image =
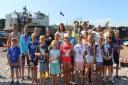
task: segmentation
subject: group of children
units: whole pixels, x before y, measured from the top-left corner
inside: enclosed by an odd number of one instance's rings
[[[117,65],[117,70],[116,77],[118,77],[119,58],[120,50],[120,46],[122,45],[121,40],[119,37],[119,32],[115,32],[113,39],[109,34],[108,36],[107,31],[102,34],[98,34],[97,42],[95,39],[95,34],[92,32],[86,32],[83,34],[74,34],[77,33],[75,28],[75,30],[74,31],[70,32],[70,30],[66,32],[60,34],[63,34],[63,38],[62,36],[60,41],[59,38],[61,36],[57,31],[55,35],[54,34],[54,39],[48,47],[46,44],[46,36],[42,35],[40,36],[38,40],[37,40],[35,32],[31,34],[31,39],[29,36],[25,36],[27,35],[26,28],[24,30],[24,35],[21,35],[20,40],[20,46],[17,45],[17,39],[15,38],[14,37],[11,41],[11,46],[8,50],[8,55],[9,63],[11,70],[12,83],[14,82],[13,77],[14,79],[14,69],[16,72],[17,83],[19,83],[18,80],[19,79],[18,72],[22,71],[22,79],[24,75],[24,70],[25,60],[27,59],[28,68],[28,72],[31,68],[31,72],[32,84],[35,84],[40,83],[40,85],[47,85],[45,84],[44,84],[46,72],[52,77],[52,83],[53,85],[57,85],[57,79],[62,77],[63,75],[64,81],[64,85],[70,85],[70,81],[74,81],[76,85],[84,85],[84,81],[86,80],[86,84],[92,83],[93,85],[95,79],[104,80],[104,81],[109,80],[111,81],[113,78],[113,63],[114,61]],[[37,81],[37,67],[39,67],[40,78],[40,82]],[[94,75],[95,67],[95,65],[96,67],[96,79]],[[82,83],[78,84],[78,80],[80,78],[81,82]],[[86,79],[84,79],[84,74],[86,77]],[[96,82],[101,84],[100,80],[99,82]],[[74,36],[71,35],[73,32]],[[107,76],[108,73],[108,78]]]

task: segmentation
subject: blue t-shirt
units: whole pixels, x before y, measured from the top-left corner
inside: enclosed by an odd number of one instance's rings
[[[53,60],[52,59],[51,63],[59,63],[59,61],[60,51],[57,49],[51,49],[49,55],[50,59],[52,56]]]
[[[8,50],[9,57],[10,63],[18,63],[18,59],[20,54],[20,49],[17,45],[16,47],[10,47]]]
[[[29,43],[28,47],[30,56],[31,59],[29,60],[35,61],[35,54],[37,46],[38,45],[40,45],[36,42],[32,43],[33,42]]]
[[[22,54],[27,54],[28,52],[28,45],[31,41],[31,37],[29,36],[21,35],[20,38],[20,49]]]
[[[77,41],[76,37],[69,37],[69,41],[74,47],[77,43]]]

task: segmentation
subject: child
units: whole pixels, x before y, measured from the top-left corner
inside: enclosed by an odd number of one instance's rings
[[[104,78],[105,82],[106,80],[107,70],[108,72],[109,80],[113,79],[112,78],[112,73],[113,59],[112,61],[113,53],[113,48],[111,43],[110,45],[110,40],[109,36],[106,36],[105,39],[105,43],[103,44],[104,48],[103,46],[104,50],[103,48],[103,55],[104,55],[103,59],[104,73]]]
[[[11,71],[11,79],[12,77],[11,84],[15,83],[14,82],[14,69],[16,73],[17,83],[18,85],[19,83],[18,79],[19,77],[18,73],[19,75],[18,70],[18,68],[20,64],[20,49],[17,45],[17,39],[15,38],[13,38],[11,42],[11,46],[8,50],[9,63]]]
[[[30,65],[32,77],[32,83],[33,85],[35,81],[36,82],[37,68],[38,60],[35,55],[36,50],[38,43],[36,41],[36,34],[34,33],[31,35],[32,41],[28,46],[29,54],[28,53],[30,61]]]
[[[118,72],[119,66],[119,62],[120,48],[121,44],[122,46],[122,41],[119,37],[119,32],[115,32],[114,36],[115,35],[114,43],[113,41],[114,47],[114,57],[113,55],[114,62],[116,65],[116,78],[118,78]]]
[[[74,66],[76,73],[76,82],[79,82],[78,81],[78,74],[80,70],[81,80],[81,85],[83,85],[83,77],[84,63],[84,58],[83,57],[85,53],[85,47],[82,43],[82,36],[78,36],[78,45],[77,43],[74,47],[74,51],[75,63],[75,68]],[[79,83],[75,83],[77,84]]]
[[[102,78],[103,70],[102,71],[103,67],[103,45],[102,41],[103,43],[103,39],[100,35],[98,38],[98,44],[96,46],[96,69],[97,79],[97,83],[101,84],[102,82],[101,83]]]
[[[95,52],[95,47],[93,41],[92,35],[90,35],[92,34],[88,35],[88,40],[87,38],[88,41],[86,47],[86,73],[87,83],[88,85],[91,80],[89,80],[89,73],[91,70],[91,76],[90,74],[92,81],[92,85],[94,81],[94,66]]]
[[[45,45],[45,36],[41,35],[43,36],[40,36],[40,45],[38,46],[37,47],[35,55],[39,57],[40,63],[39,62],[40,72],[40,85],[46,85],[44,84],[45,76],[47,75],[45,75],[48,70],[48,46]]]
[[[61,45],[60,49],[62,58],[63,67],[64,79],[64,83],[65,85],[69,85],[70,77],[71,73],[71,69],[72,65],[71,62],[72,50],[72,46],[69,41],[69,37],[68,33],[65,33],[64,37],[64,41]]]
[[[28,34],[28,29],[27,24],[24,28],[24,34],[20,36],[20,44],[21,56],[22,70],[22,80],[24,80],[24,71],[25,61],[27,61],[28,69],[28,79],[30,79],[30,75],[29,77],[30,73],[30,61],[28,55],[28,46],[31,41],[31,38]]]
[[[49,56],[50,60],[49,58],[50,64],[50,74],[52,75],[53,81],[53,85],[57,85],[57,75],[60,74],[60,63],[59,65],[60,52],[58,48],[57,50],[57,41],[53,40],[51,44],[52,46],[52,50],[51,48]]]

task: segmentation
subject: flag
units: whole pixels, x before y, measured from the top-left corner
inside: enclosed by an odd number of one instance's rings
[[[65,15],[60,11],[60,15],[63,16]]]

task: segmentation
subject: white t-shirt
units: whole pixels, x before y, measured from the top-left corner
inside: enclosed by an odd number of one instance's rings
[[[49,55],[50,59],[52,57],[54,60],[51,61],[51,63],[59,63],[59,59],[58,58],[60,55],[60,51],[57,49],[51,49]]]
[[[100,45],[97,45],[96,50],[96,62],[103,62],[103,51],[102,46],[104,45],[98,46]]]
[[[62,42],[63,42],[64,38],[64,36],[65,32],[56,32],[56,34],[59,34],[60,38],[59,36],[59,41]]]
[[[81,44],[78,44],[74,46],[75,57],[75,61],[78,62],[84,62],[84,58],[82,57],[84,57],[85,49],[85,45]]]

